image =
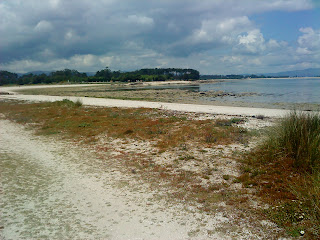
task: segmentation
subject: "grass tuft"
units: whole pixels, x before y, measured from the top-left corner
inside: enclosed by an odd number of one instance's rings
[[[68,99],[64,99],[61,101],[56,101],[52,104],[54,104],[60,107],[62,106],[71,107],[80,107],[84,104],[81,102],[82,101],[78,99],[78,100],[74,102]]]
[[[272,220],[280,226],[286,228],[289,234],[295,236],[301,231],[305,231],[305,239],[320,239],[320,130],[320,115],[316,113],[303,113],[293,112],[284,118],[273,128],[269,131],[266,142],[245,156],[243,160],[244,164],[242,168],[243,174],[237,179],[247,187],[256,187],[260,196],[268,203],[273,206],[266,211],[271,220]]]
[[[294,166],[298,169],[303,169],[303,170],[319,172],[320,168],[320,114],[305,113],[301,113],[293,112],[291,114],[283,119],[278,126],[271,131],[269,140],[266,146],[273,151],[273,154],[285,156],[294,159]]]

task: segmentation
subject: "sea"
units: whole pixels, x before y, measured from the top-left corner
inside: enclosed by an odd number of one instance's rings
[[[224,95],[220,97],[216,97],[211,100],[224,101],[237,101],[253,103],[297,103],[320,104],[320,78],[265,78],[261,79],[248,79],[224,80],[212,83],[204,83],[192,85],[181,85],[153,86],[148,88],[157,89],[180,89],[194,91],[198,92],[219,91],[230,93],[229,95]]]
[[[272,103],[276,103],[280,102],[285,103],[309,103],[320,104],[320,78],[267,78],[265,79],[252,79],[230,80],[223,81],[216,83],[200,84],[198,89],[195,88],[196,91],[204,92],[211,91],[222,91],[235,94],[248,93],[255,93],[253,94],[248,94],[240,97],[230,96],[226,96],[215,98],[216,100],[235,101],[251,102]]]

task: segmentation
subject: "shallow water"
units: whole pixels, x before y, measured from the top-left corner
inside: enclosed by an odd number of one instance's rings
[[[199,84],[199,91],[205,92],[208,91],[223,91],[237,94],[238,93],[243,93],[248,92],[253,93],[257,93],[257,95],[239,97],[227,96],[214,98],[215,100],[238,101],[272,103],[280,102],[291,103],[320,103],[320,78],[285,78],[281,79],[255,79],[231,80],[210,84]]]
[[[181,85],[149,86],[142,88],[132,88],[131,90],[163,89],[179,89],[200,92],[217,91],[221,91],[233,94],[250,93],[254,93],[239,97],[240,96],[227,96],[217,97],[207,100],[228,101],[237,101],[253,103],[253,102],[260,103],[309,103],[320,104],[320,78],[280,78],[278,79],[251,79],[229,80],[213,83],[202,83],[198,85]]]
[[[210,100],[229,102],[234,102],[263,103],[294,103],[320,104],[320,78],[280,78],[278,79],[250,79],[228,80],[212,83],[207,83],[184,85],[174,85],[152,86],[139,87],[116,89],[120,91],[127,90],[133,90],[131,91],[154,89],[158,90],[165,89],[176,89],[193,91],[197,92],[220,91],[226,92],[231,94],[235,94],[235,96],[229,95],[211,98],[206,99],[212,101]],[[253,93],[251,94],[244,94],[244,96],[238,96],[243,93]]]

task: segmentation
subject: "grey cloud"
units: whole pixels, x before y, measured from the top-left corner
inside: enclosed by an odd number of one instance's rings
[[[96,61],[92,61],[90,67],[104,65],[103,60],[106,56],[113,57],[114,64],[121,64],[125,70],[131,66],[127,61],[127,67],[118,61],[116,57],[123,59],[139,58],[139,53],[143,56],[158,56],[152,60],[158,65],[156,58],[162,58],[159,64],[171,62],[167,59],[186,57],[215,50],[219,51],[231,49],[238,43],[238,36],[249,34],[255,27],[248,17],[251,13],[279,10],[293,11],[312,8],[312,2],[308,0],[270,0],[266,1],[244,0],[240,1],[236,0],[215,1],[209,0],[196,1],[192,0],[164,0],[160,1],[152,0],[133,1],[129,0],[118,1],[114,0],[70,0],[66,1],[58,0],[51,0],[45,1],[31,0],[25,1],[11,0],[0,2],[0,52],[0,63],[5,66],[16,61],[28,60],[30,65],[40,62],[53,62],[57,65],[60,59],[75,63],[74,57],[83,55],[88,61],[88,56],[95,56]],[[258,45],[248,44],[243,44],[243,49],[262,52]],[[152,57],[145,58],[141,57],[139,61],[140,65],[149,64]],[[268,43],[261,43],[260,47]],[[127,47],[130,42],[130,49]]]

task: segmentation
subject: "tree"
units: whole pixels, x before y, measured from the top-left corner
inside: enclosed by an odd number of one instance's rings
[[[95,75],[95,77],[101,78],[105,81],[110,81],[112,77],[112,73],[110,69],[107,66],[106,68],[100,71],[97,71]]]
[[[18,79],[18,75],[16,73],[12,73],[7,71],[0,71],[0,85],[12,84],[16,84]]]

